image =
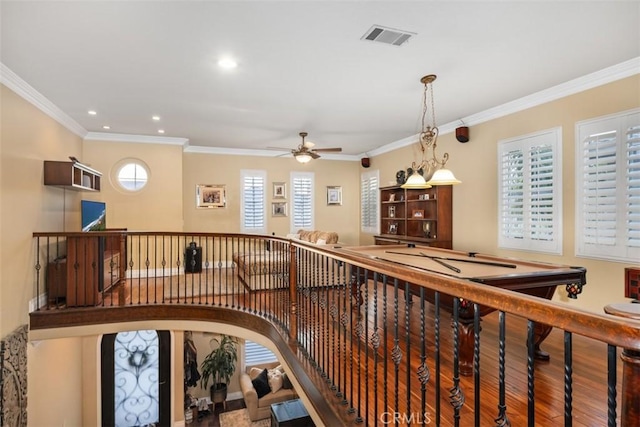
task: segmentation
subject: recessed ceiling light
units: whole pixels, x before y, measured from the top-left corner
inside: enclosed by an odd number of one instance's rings
[[[111,129],[109,125],[105,125],[104,124],[103,129],[107,130]]]
[[[159,129],[158,132],[160,134],[164,134],[165,132],[165,130],[161,129]]]
[[[88,113],[90,115],[97,115],[97,112],[94,110],[89,110]]]
[[[237,67],[237,62],[231,58],[226,57],[228,58],[223,58],[218,61],[218,66],[224,69],[233,69]]]
[[[152,120],[156,121],[160,121],[160,116],[154,115],[153,117],[152,115]]]

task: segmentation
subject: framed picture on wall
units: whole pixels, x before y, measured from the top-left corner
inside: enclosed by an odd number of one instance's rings
[[[196,208],[203,209],[222,208],[226,207],[226,198],[225,185],[206,185],[200,184],[196,186]]]
[[[327,189],[327,205],[342,205],[342,187],[340,186],[328,186]]]
[[[287,215],[287,203],[285,202],[273,202],[272,205],[272,216],[275,217],[286,217]]]
[[[276,199],[286,199],[286,183],[284,182],[274,182],[273,185],[273,198]]]

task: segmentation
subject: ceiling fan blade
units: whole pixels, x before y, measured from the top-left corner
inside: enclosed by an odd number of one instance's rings
[[[314,151],[308,151],[308,153],[312,158],[313,159],[317,159],[321,157],[321,156]]]
[[[318,148],[313,150],[313,151],[318,152],[341,152],[343,148],[339,148],[335,147],[337,148]]]

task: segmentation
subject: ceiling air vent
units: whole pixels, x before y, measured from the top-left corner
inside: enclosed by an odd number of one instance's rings
[[[365,33],[361,39],[399,46],[403,44],[413,36],[417,34],[410,32],[385,27],[377,25],[374,25]]]

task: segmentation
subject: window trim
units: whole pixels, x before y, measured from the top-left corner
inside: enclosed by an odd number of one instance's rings
[[[146,189],[148,186],[151,179],[151,174],[149,166],[142,160],[135,158],[124,158],[119,161],[113,166],[111,174],[110,173],[111,180],[115,188],[126,194],[136,194]],[[140,188],[134,189],[124,186],[120,180],[120,173],[123,168],[131,164],[144,170],[147,175],[143,185]]]
[[[315,224],[315,176],[314,172],[306,172],[292,171],[290,174],[290,192],[291,202],[290,215],[291,213],[290,225],[291,233],[295,233],[301,228],[310,230],[314,230]],[[296,203],[294,179],[306,178],[310,180],[310,187],[311,191],[310,200],[310,209],[311,215],[309,227],[300,227],[296,226],[295,221]]]
[[[264,170],[242,169],[240,172],[240,190],[241,194],[240,201],[240,224],[241,232],[247,234],[267,234],[268,223],[267,222],[267,172]],[[256,228],[246,227],[245,222],[245,179],[248,177],[261,178],[263,182],[262,190],[263,220],[263,228]]]
[[[627,245],[619,245],[620,241],[629,237],[626,232],[622,233],[629,214],[626,204],[628,196],[626,185],[620,185],[630,177],[626,166],[627,140],[622,138],[626,135],[630,126],[640,126],[640,108],[633,109],[576,122],[575,129],[575,236],[575,256],[581,258],[597,259],[622,263],[635,262],[640,258],[640,248]],[[616,131],[615,152],[615,158],[616,166],[623,165],[616,168],[616,226],[616,243],[611,246],[592,244],[585,241],[583,200],[584,182],[583,175],[584,171],[583,142],[586,137],[605,133],[612,130]],[[617,122],[610,125],[606,122]]]
[[[563,255],[563,224],[562,179],[562,126],[498,141],[497,157],[498,211],[498,247],[502,249],[518,250],[558,255]],[[553,184],[552,197],[553,239],[544,241],[531,239],[531,233],[527,233],[523,238],[517,240],[503,234],[503,181],[502,162],[503,154],[511,147],[527,153],[532,146],[551,145],[553,160],[552,180]],[[527,221],[527,206],[531,199],[531,195],[528,189],[523,188],[524,208],[523,221]],[[523,177],[526,184],[531,178],[531,172]],[[525,231],[529,230],[528,226],[531,225],[531,221],[525,223]],[[528,162],[524,170],[528,170]]]
[[[363,171],[360,177],[360,229],[362,233],[376,234],[380,234],[380,183],[379,170]],[[364,185],[365,181],[370,184],[371,179],[376,179],[376,186],[375,190],[370,190],[371,195],[373,200],[371,200],[368,209],[373,209],[373,224],[365,225],[363,220],[365,207],[365,202]]]

